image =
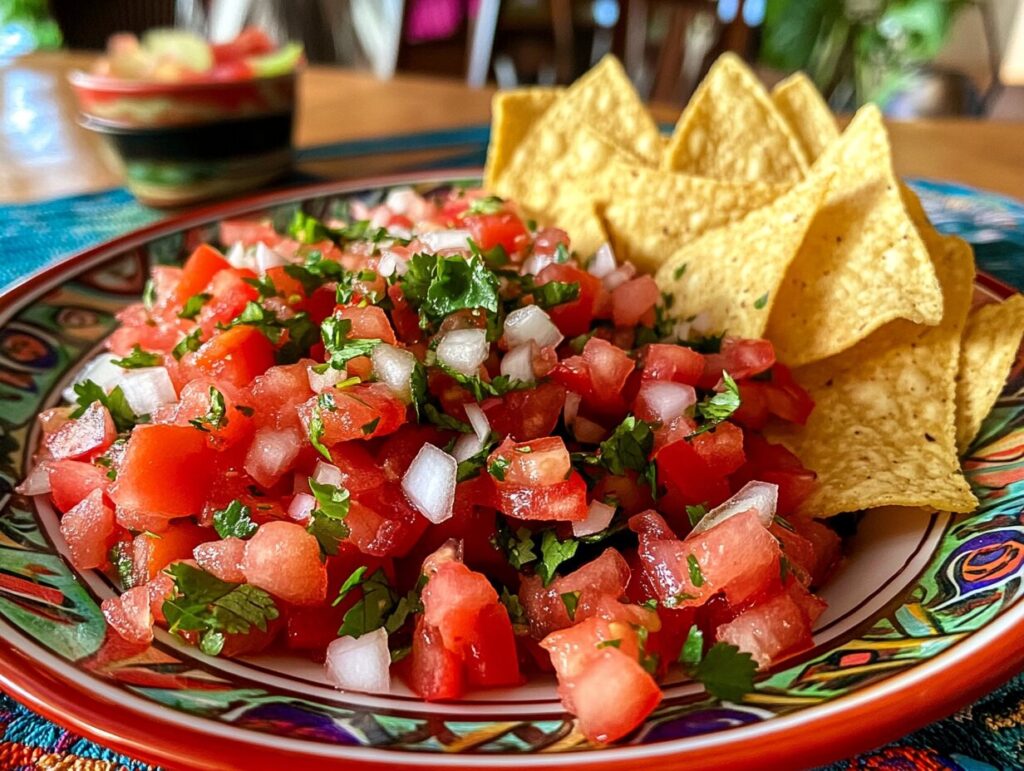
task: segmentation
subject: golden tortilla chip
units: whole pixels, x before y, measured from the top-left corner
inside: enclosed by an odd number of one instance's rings
[[[718,59],[696,91],[680,117],[663,159],[663,168],[725,181],[738,182],[744,181],[792,184],[801,179],[808,167],[808,161],[795,135],[775,107],[757,78],[737,55],[726,53]]]
[[[773,342],[780,360],[794,367],[839,354],[891,320],[902,319],[931,326],[941,321],[943,293],[927,250],[904,205],[899,184],[893,173],[888,141],[878,108],[871,105],[862,108],[834,146],[839,169],[798,253],[780,287],[766,333]]]
[[[801,507],[800,514],[822,516],[882,506],[914,506],[958,512],[973,510],[977,503],[960,469],[955,440],[955,377],[959,360],[960,340],[971,300],[974,265],[970,246],[957,237],[937,238],[932,256],[944,295],[946,313],[938,326],[928,327],[898,319],[836,356],[800,368],[793,373],[815,401],[815,408],[805,426],[768,427],[767,438],[784,444],[818,475],[817,489]]]
[[[787,187],[762,183],[730,183],[668,171],[626,164],[615,164],[611,171],[615,188],[610,198],[599,202],[598,210],[617,257],[630,260],[642,271],[654,272],[677,250],[704,232],[740,219],[752,211],[767,205],[783,194]]]
[[[962,338],[956,388],[957,415],[957,443],[960,453],[965,452],[978,433],[984,420],[994,405],[1016,360],[1024,330],[1024,296],[1016,294],[1002,302],[981,306],[971,310]]]
[[[834,116],[819,91],[808,77],[802,72],[797,72],[776,85],[771,92],[772,102],[795,134],[809,161],[813,162],[822,154],[827,146],[839,136],[839,130]]]
[[[741,337],[758,338],[764,333],[779,284],[800,246],[829,185],[834,168],[827,164],[769,205],[753,211],[739,221],[708,231],[673,254],[654,275],[660,288],[673,296],[672,313],[683,318],[704,313],[710,329]]]
[[[500,173],[504,170],[515,151],[532,127],[565,90],[557,87],[531,87],[496,92],[492,100],[492,118],[484,180],[485,187],[491,189]]]

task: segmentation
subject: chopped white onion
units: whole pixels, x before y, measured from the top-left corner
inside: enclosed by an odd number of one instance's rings
[[[337,466],[327,463],[322,460],[318,460],[313,473],[312,477],[318,484],[328,484],[340,488],[343,484],[343,475],[341,471]]]
[[[436,525],[452,517],[458,464],[455,458],[434,445],[428,443],[422,446],[402,478],[401,486],[409,500],[428,520]]]
[[[537,305],[529,305],[513,311],[506,317],[503,330],[505,340],[510,348],[532,341],[541,347],[556,346],[560,344],[564,338],[547,313]]]
[[[752,509],[756,511],[763,526],[767,528],[771,525],[775,514],[778,498],[778,485],[759,481],[750,481],[730,498],[706,514],[692,530],[688,538],[707,531],[724,521],[734,516],[748,511]]]
[[[586,519],[572,524],[573,534],[578,537],[594,534],[607,528],[616,510],[615,507],[598,500],[593,500],[590,505]]]
[[[265,274],[267,270],[287,264],[285,258],[273,249],[261,242],[256,245],[255,252],[255,261],[257,272],[261,275]]]
[[[50,463],[44,460],[36,464],[25,478],[15,489],[16,492],[23,495],[33,496],[51,492],[50,473]]]
[[[225,255],[225,258],[231,266],[237,269],[245,269],[256,270],[257,266],[254,247],[247,247],[242,241],[236,241],[228,250]]]
[[[486,338],[486,332],[482,329],[457,329],[446,333],[437,347],[436,352],[437,358],[448,367],[464,375],[471,376],[478,374],[479,368],[488,357],[490,350],[490,346]]]
[[[386,227],[393,215],[391,211],[386,207],[382,205],[377,205],[372,211],[369,221],[370,227],[377,228]]]
[[[318,394],[322,393],[332,388],[347,377],[347,372],[343,369],[336,369],[331,366],[327,366],[321,374],[315,370],[322,365],[309,365],[307,368],[308,381],[311,389]]]
[[[474,433],[470,434],[462,434],[456,441],[452,450],[452,454],[456,461],[460,463],[467,460],[481,451],[484,447],[484,442]]]
[[[507,352],[500,362],[500,373],[515,381],[520,381],[524,383],[534,383],[535,375],[533,367],[534,349],[534,344],[529,342],[513,348]]]
[[[297,430],[292,428],[280,430],[264,427],[257,431],[248,450],[243,465],[244,470],[261,485],[268,487],[273,485],[291,466],[297,456],[302,445],[302,438]]]
[[[137,415],[151,414],[159,407],[177,401],[177,394],[167,369],[163,367],[147,367],[136,369],[124,370],[119,383],[128,404]]]
[[[419,196],[412,188],[405,187],[391,189],[385,199],[384,205],[393,213],[399,215],[406,215],[415,210],[421,200]]]
[[[293,497],[287,510],[288,517],[299,523],[304,523],[309,520],[312,511],[316,506],[316,500],[311,494],[305,493],[298,493]]]
[[[603,282],[606,290],[611,291],[633,278],[636,273],[636,268],[632,263],[626,262],[604,277]]]
[[[592,275],[598,278],[603,279],[615,270],[617,266],[616,258],[609,243],[605,242],[596,251],[587,267],[588,272]]]
[[[410,352],[389,344],[382,343],[376,346],[371,353],[371,360],[374,374],[378,380],[382,382],[397,396],[407,402],[412,400],[411,379],[417,362],[415,356]]]
[[[576,419],[582,399],[578,393],[571,391],[567,391],[563,409],[563,418],[564,422],[567,426],[571,426]]]
[[[696,403],[696,393],[693,387],[685,384],[668,381],[645,380],[639,389],[638,398],[659,422],[666,425],[676,418],[684,414],[690,407]]]
[[[556,263],[557,256],[553,253],[532,253],[524,262],[522,266],[522,273],[526,274],[537,275],[550,265]]]
[[[464,408],[468,419],[476,435],[482,442],[486,441],[490,434],[491,428],[489,421],[486,415],[478,404],[470,402],[466,404]]]
[[[455,229],[453,230],[441,230],[423,233],[419,234],[419,240],[429,251],[434,253],[450,249],[456,249],[469,250],[468,242],[471,237],[469,230]]]
[[[382,277],[388,278],[395,273],[398,261],[396,254],[392,251],[384,248],[378,261],[376,272]]]
[[[384,694],[390,693],[390,670],[391,658],[388,643],[388,635],[385,629],[381,627],[372,632],[363,634],[357,638],[350,636],[340,637],[329,644],[326,651],[326,679],[339,690],[367,693]]]
[[[112,363],[118,357],[110,353],[103,353],[90,360],[77,374],[72,384],[65,388],[62,394],[63,400],[74,403],[77,397],[74,391],[74,385],[90,380],[94,382],[107,393],[119,384],[126,371],[125,369]]]

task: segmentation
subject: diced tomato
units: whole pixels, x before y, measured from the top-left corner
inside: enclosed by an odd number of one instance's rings
[[[444,647],[464,658],[469,641],[474,638],[481,611],[484,607],[498,603],[498,595],[484,574],[472,571],[459,561],[448,561],[439,565],[422,590],[421,598],[423,603],[425,622],[439,631]]]
[[[149,352],[156,353],[170,353],[174,348],[194,326],[193,322],[175,318],[169,321],[163,321],[152,324],[142,323],[136,326],[123,326],[115,330],[105,342],[106,348],[118,356],[128,356],[136,345]]]
[[[116,524],[113,510],[105,504],[103,492],[97,488],[64,514],[61,520],[60,529],[67,545],[71,563],[80,570],[102,567],[107,564],[109,551],[116,540]]]
[[[744,435],[742,429],[729,422],[723,422],[708,431],[696,435],[691,440],[694,451],[704,462],[713,474],[724,476],[731,474],[741,467],[745,461],[744,448]]]
[[[559,521],[581,521],[586,519],[588,508],[586,483],[577,471],[571,471],[569,477],[563,481],[553,484],[539,487],[514,485],[509,483],[496,483],[498,508],[504,515],[520,519]]]
[[[119,506],[142,511],[154,516],[169,518],[191,516],[201,511],[214,476],[212,458],[203,433],[192,427],[164,425],[142,425],[135,428],[129,438],[117,479],[110,487],[110,496]]]
[[[766,399],[769,411],[774,415],[786,421],[803,425],[813,410],[814,402],[806,391],[794,379],[789,368],[782,364],[777,363],[771,370],[771,379],[766,382]]]
[[[198,544],[194,547],[193,556],[200,567],[221,580],[236,583],[242,583],[246,580],[242,568],[246,542],[239,538],[230,537],[220,540],[207,541]]]
[[[101,453],[111,445],[117,435],[113,421],[107,409],[98,402],[92,402],[79,418],[70,420],[62,425],[56,432],[46,435],[45,444],[51,456],[56,459],[76,459]]]
[[[219,224],[219,242],[224,245],[232,245],[238,241],[247,246],[251,246],[261,242],[271,247],[280,237],[269,220],[263,221],[244,219],[224,219]]]
[[[257,290],[244,281],[241,273],[233,269],[225,269],[215,274],[205,290],[211,297],[201,308],[196,321],[211,335],[219,324],[228,324],[243,310],[248,302],[256,300],[259,296]]]
[[[256,408],[254,418],[260,426],[275,428],[294,428],[306,433],[298,417],[297,408],[314,395],[309,383],[308,367],[315,363],[310,359],[302,359],[294,364],[273,366],[255,378],[249,386],[250,397],[245,401]]]
[[[381,557],[391,556],[398,557],[406,555],[416,544],[430,523],[408,501],[397,482],[354,494],[346,521],[351,531],[349,540],[365,554]]]
[[[691,442],[685,439],[673,442],[661,448],[655,455],[658,477],[683,504],[692,505],[704,504],[714,506],[728,498],[730,492],[725,473],[716,471],[697,451]]]
[[[414,632],[411,651],[406,669],[406,678],[410,689],[426,701],[436,701],[456,699],[462,696],[465,690],[465,672],[460,657],[445,647],[439,631],[425,622],[421,615],[417,620]]]
[[[467,681],[470,686],[487,687],[514,686],[522,682],[518,661],[515,637],[507,611],[501,603],[496,602],[482,608],[467,642],[465,663]]]
[[[220,332],[193,353],[187,354],[181,360],[183,369],[192,377],[208,376],[225,380],[236,386],[244,387],[274,364],[274,348],[266,336],[253,326],[241,325]]]
[[[244,28],[232,41],[210,45],[214,60],[218,64],[237,61],[247,57],[270,53],[274,48],[274,44],[265,31],[255,25]],[[224,222],[221,226],[221,243],[232,243],[232,241],[224,239]]]
[[[548,436],[554,431],[564,407],[566,392],[564,386],[551,382],[542,382],[534,388],[509,392],[499,399],[489,400],[482,406],[493,430],[501,437],[507,436],[517,441],[526,441]]]
[[[170,524],[167,529],[158,534],[143,533],[136,536],[133,543],[132,573],[135,584],[145,583],[157,577],[164,568],[175,560],[192,559],[194,550],[199,544],[217,538],[216,533],[210,529],[201,527],[191,522],[184,521]]]
[[[182,306],[191,297],[202,292],[217,273],[223,270],[230,269],[230,265],[218,251],[209,245],[202,244],[192,253],[184,265],[182,275],[176,289],[177,302]]]
[[[90,463],[68,460],[50,462],[49,478],[51,487],[51,496],[57,509],[62,512],[66,512],[84,499],[95,490],[105,492],[111,483],[104,469]]]
[[[540,439],[517,443],[508,438],[488,456],[488,467],[500,465],[504,468],[503,477],[499,482],[499,488],[504,484],[519,486],[545,486],[557,484],[565,480],[571,469],[570,456],[561,437],[547,437]]]
[[[591,500],[603,501],[610,497],[615,499],[620,507],[626,514],[631,515],[652,507],[654,502],[651,496],[650,486],[645,482],[639,483],[636,472],[628,469],[624,475],[607,474],[599,478],[591,492]]]
[[[406,405],[395,396],[386,385],[379,383],[365,383],[341,390],[337,390],[334,396],[335,409],[323,409],[318,406],[316,397],[311,399],[298,407],[298,413],[307,434],[315,414],[319,415],[324,428],[321,441],[326,446],[330,447],[340,442],[355,439],[367,439],[392,433],[406,421]]]
[[[752,432],[746,432],[744,439],[744,451],[747,461],[732,477],[733,484],[737,489],[748,481],[757,480],[776,484],[779,488],[777,511],[781,516],[787,516],[796,511],[799,507],[813,492],[817,483],[815,473],[805,468],[797,457],[783,446],[770,443],[760,435]]]
[[[775,351],[770,341],[761,339],[744,339],[725,337],[722,342],[719,353],[705,354],[705,367],[704,372],[698,384],[701,388],[712,388],[721,380],[722,370],[726,371],[736,380],[744,380],[768,370],[775,364]]]
[[[244,395],[228,383],[219,383],[207,377],[189,381],[181,390],[175,416],[175,424],[183,426],[195,425],[192,420],[200,421],[208,443],[212,449],[222,450],[246,440],[253,434],[252,414],[255,408],[249,405],[259,402],[239,400]],[[210,413],[215,399],[223,400],[223,414],[215,421],[202,421]]]
[[[102,601],[101,608],[108,625],[121,637],[129,642],[144,645],[152,643],[154,616],[151,609],[150,593],[146,586],[136,586],[115,597],[108,598]]]
[[[641,323],[642,319],[652,310],[661,297],[660,290],[657,284],[650,275],[642,275],[622,283],[612,291],[612,318],[616,327],[633,327]]]
[[[333,463],[341,472],[343,486],[350,491],[353,495],[380,487],[388,481],[381,465],[367,449],[364,443],[355,440],[334,445],[330,451]],[[389,437],[389,441],[398,436],[400,432]],[[418,451],[418,446],[414,452]]]
[[[740,650],[750,653],[761,669],[767,668],[783,659],[811,648],[813,644],[811,633],[813,622],[824,609],[824,603],[816,599],[797,583],[791,583],[785,590],[741,613],[733,620],[717,628],[716,640],[737,646]]]
[[[484,252],[500,245],[509,256],[515,253],[525,244],[528,233],[522,221],[515,213],[503,211],[492,214],[472,214],[464,216],[462,220],[464,227],[469,230],[474,241]]]
[[[327,576],[325,566],[321,563],[319,543],[316,538],[299,525],[290,522],[276,521],[263,524],[246,544],[242,570],[249,583],[264,589],[274,595],[295,605],[313,605],[323,602],[326,596]]]
[[[552,379],[581,396],[585,405],[602,414],[618,417],[625,414],[627,407],[626,383],[635,368],[635,363],[623,350],[600,338],[592,337],[585,345],[581,356],[568,358],[559,363],[552,373]]]
[[[336,312],[336,316],[341,319],[346,319],[351,322],[350,337],[356,339],[379,339],[386,343],[394,345],[397,341],[395,334],[387,315],[383,309],[374,305],[368,305],[363,307],[353,306],[342,307]]]
[[[553,281],[569,283],[578,283],[580,287],[579,295],[575,300],[557,305],[547,310],[551,320],[566,337],[574,337],[588,332],[595,313],[595,306],[598,296],[604,290],[601,281],[585,271],[571,265],[557,263],[548,266],[542,270],[535,280],[540,285]]]
[[[834,530],[824,524],[813,519],[797,516],[793,516],[788,520],[798,534],[811,543],[814,555],[813,561],[803,566],[811,574],[811,586],[820,586],[828,577],[838,562],[841,556],[841,540]]]
[[[705,363],[703,356],[690,348],[680,345],[655,343],[645,347],[642,357],[643,365],[642,374],[644,378],[677,382],[693,386],[699,382],[704,371]]]

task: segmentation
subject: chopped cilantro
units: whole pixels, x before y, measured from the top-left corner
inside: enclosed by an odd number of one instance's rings
[[[611,639],[607,640],[603,640],[596,645],[596,649],[601,649],[609,647],[620,648],[622,641],[621,639]]]
[[[564,264],[568,262],[570,258],[570,255],[567,246],[563,243],[558,243],[555,250],[554,261],[557,264]]]
[[[73,389],[76,396],[77,407],[70,413],[70,418],[79,418],[93,402],[98,402],[108,410],[118,432],[128,431],[138,423],[143,421],[144,416],[137,416],[129,405],[121,387],[117,386],[108,393],[92,380],[86,380],[74,385]]]
[[[236,584],[220,580],[212,575],[185,562],[174,562],[164,570],[174,579],[175,589],[173,596],[163,602],[163,612],[167,620],[169,631],[180,635],[185,632],[198,632],[199,650],[208,655],[218,655],[223,648],[226,634],[248,634],[255,628],[266,632],[268,622],[278,618],[279,612],[271,596],[264,590],[248,584]]]
[[[231,501],[226,508],[213,512],[213,526],[218,535],[222,538],[234,537],[244,539],[248,538],[255,534],[257,527],[256,523],[251,519],[251,508],[237,499]]]
[[[686,667],[693,667],[700,663],[703,656],[703,647],[704,641],[703,632],[695,623],[690,628],[685,641],[680,651],[678,658],[679,663]]]
[[[202,330],[198,326],[184,336],[172,350],[172,354],[176,360],[180,360],[186,353],[198,351],[202,344],[201,339]]]
[[[361,426],[361,430],[364,435],[368,436],[373,434],[380,422],[381,417],[379,416]]]
[[[542,308],[548,308],[576,300],[580,293],[580,284],[576,282],[569,282],[551,281],[544,284],[535,286],[532,293],[536,304]]]
[[[227,425],[229,421],[226,415],[226,404],[223,394],[216,388],[212,386],[209,388],[210,406],[205,415],[189,420],[190,424],[199,430],[207,433],[212,430],[218,430]]]
[[[127,590],[133,588],[135,584],[133,572],[134,566],[132,542],[123,540],[115,543],[110,552],[110,561],[117,573],[123,590]]]
[[[495,214],[501,212],[504,208],[505,200],[495,195],[489,195],[473,200],[469,205],[464,215]]]
[[[428,403],[423,405],[423,413],[429,422],[443,429],[464,433],[473,433],[474,429],[469,424],[443,413],[432,404]]]
[[[648,464],[648,457],[653,447],[653,432],[649,423],[628,415],[616,428],[610,437],[600,444],[600,461],[612,474],[622,476],[628,468],[642,473]]]
[[[703,574],[696,556],[692,554],[687,554],[687,564],[690,582],[696,588],[703,586],[705,582]]]
[[[295,211],[292,219],[287,228],[287,234],[299,242],[306,244],[315,243],[329,239],[331,234],[327,227],[316,218],[308,215],[300,209]]]
[[[494,540],[495,544],[504,552],[508,561],[512,567],[518,570],[537,560],[538,556],[534,549],[533,534],[527,527],[521,527],[513,532],[509,526],[499,519],[497,530]]]
[[[337,596],[332,602],[332,607],[336,606],[356,587],[360,585],[368,568],[364,565],[356,568],[345,581],[340,588]]]
[[[769,292],[763,293],[763,295],[756,299],[753,305],[754,308],[759,310],[764,308],[767,304],[769,296]]]
[[[268,274],[258,278],[245,277],[243,281],[256,289],[261,298],[266,298],[278,296],[278,290],[271,276]]]
[[[694,434],[702,433],[711,429],[719,423],[727,419],[739,408],[741,403],[739,389],[735,381],[724,369],[722,375],[724,390],[710,395],[696,405],[696,415],[705,421],[703,425],[694,432]]]
[[[726,643],[718,642],[709,649],[697,663],[684,663],[684,668],[689,676],[702,683],[709,694],[721,700],[737,701],[752,691],[757,665],[750,653],[742,652],[735,646]],[[689,653],[693,655],[696,650],[696,643],[691,643],[689,636],[686,644],[691,646]]]
[[[501,396],[511,391],[521,390],[532,386],[532,384],[517,380],[513,380],[506,375],[499,375],[493,378],[489,382],[476,375],[470,376],[465,375],[437,361],[437,367],[447,374],[471,393],[476,401],[480,402],[490,397]]]
[[[425,326],[438,321],[458,310],[481,308],[496,314],[499,310],[498,279],[479,257],[445,256],[417,253],[409,261],[407,271],[400,281],[405,298],[411,303],[418,306],[421,314],[421,324]]]
[[[346,365],[351,359],[368,355],[382,342],[379,338],[355,339],[350,338],[352,323],[350,319],[342,319],[331,315],[323,321],[320,328],[321,335],[328,357],[328,361],[331,367],[338,370],[344,369]]]
[[[581,354],[586,344],[596,333],[594,330],[575,337],[570,340],[569,343],[570,347],[574,353],[578,355]]]
[[[330,452],[322,442],[325,429],[321,413],[319,409],[312,411],[308,428],[308,437],[313,447],[327,460],[333,462]]]
[[[673,278],[677,281],[683,277],[687,268],[688,263],[683,263],[673,270]]]
[[[697,505],[686,505],[685,508],[691,527],[695,527],[702,518],[707,514],[708,510],[705,504],[699,504]]]
[[[480,451],[459,463],[457,469],[457,481],[462,482],[477,476],[486,463],[488,457],[493,447],[497,442],[498,438],[497,434],[492,431],[484,445]]]
[[[400,598],[390,585],[383,570],[379,569],[367,579],[362,574],[356,579],[351,578],[345,582],[354,581],[349,588],[349,592],[357,585],[361,587],[363,596],[346,612],[338,632],[339,636],[350,636],[357,637],[383,627],[391,634],[395,633],[413,613],[420,612],[422,607],[419,597],[423,581],[421,580],[414,589]]]
[[[570,537],[563,541],[559,540],[553,530],[544,530],[541,542],[541,560],[537,567],[537,573],[542,579],[544,586],[547,586],[554,580],[558,566],[570,559],[575,555],[579,542],[575,539]]]
[[[508,612],[511,623],[515,626],[524,626],[527,622],[525,611],[518,596],[510,592],[508,588],[503,586],[501,591],[500,600]]]
[[[349,529],[345,521],[349,511],[350,503],[349,491],[345,488],[326,483],[320,483],[310,477],[308,482],[317,505],[311,512],[307,530],[316,537],[324,554],[333,555],[338,553],[339,543],[349,535]]]
[[[724,333],[717,335],[710,335],[688,340],[680,340],[678,344],[688,347],[697,352],[704,354],[719,353],[721,349],[722,340],[724,339]]]
[[[569,617],[570,621],[574,621],[580,597],[580,591],[572,591],[570,592],[562,593],[560,596]]]
[[[190,297],[185,303],[181,311],[177,314],[179,318],[191,320],[195,320],[198,315],[205,304],[213,297],[207,293],[200,293]]]
[[[151,311],[155,305],[157,299],[156,288],[153,279],[147,279],[142,295],[143,305],[147,311]]]
[[[499,456],[488,464],[488,473],[493,477],[499,481],[504,481],[507,470],[509,468],[510,462],[506,458]]]
[[[117,366],[127,369],[134,369],[158,366],[162,363],[162,359],[160,355],[143,350],[139,344],[135,344],[128,356],[120,359],[115,359],[111,362]]]

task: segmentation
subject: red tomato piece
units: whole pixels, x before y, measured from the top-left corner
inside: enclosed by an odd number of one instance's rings
[[[389,483],[381,487],[359,493],[354,493],[347,520],[351,533],[349,539],[363,553],[380,557],[392,556],[401,557],[407,554],[417,543],[430,524],[408,501],[397,483]]]
[[[200,567],[221,580],[236,583],[243,583],[246,579],[242,570],[245,548],[245,541],[239,538],[231,537],[220,540],[205,541],[194,546],[193,556]]]
[[[62,512],[66,512],[84,499],[95,490],[106,492],[111,480],[107,477],[105,469],[86,462],[67,460],[50,462],[49,478],[51,487],[51,496],[57,509]]]
[[[218,239],[221,244],[230,245],[239,242],[247,246],[252,246],[260,242],[272,247],[281,237],[276,231],[270,221],[260,221],[244,219],[224,219],[219,224],[219,234]]]
[[[210,45],[214,60],[218,64],[237,61],[247,57],[260,55],[269,53],[274,50],[274,43],[260,27],[250,26],[244,29],[231,41]],[[232,243],[223,239],[223,224],[221,243]]]
[[[258,409],[253,418],[259,425],[274,428],[296,428],[304,431],[298,417],[297,408],[314,395],[309,383],[308,367],[315,363],[310,359],[303,359],[293,364],[273,366],[255,378],[249,386],[250,396],[244,401]]]
[[[542,382],[534,388],[509,392],[499,399],[489,400],[482,405],[492,429],[501,436],[507,436],[521,442],[548,436],[554,431],[564,407],[566,392],[565,387],[553,382]]]
[[[439,565],[424,587],[421,596],[424,608],[424,619],[427,625],[434,627],[439,631],[444,646],[449,650],[465,658],[467,646],[475,634],[481,612],[484,607],[498,603],[498,596],[485,575],[473,571],[460,562],[448,561]]]
[[[581,521],[586,519],[588,508],[586,483],[577,472],[572,471],[567,480],[542,487],[522,486],[496,483],[498,509],[508,516],[520,519],[555,521]]]
[[[321,561],[319,544],[316,538],[299,525],[283,521],[264,523],[246,543],[242,571],[250,584],[257,586],[286,601],[296,605],[315,605],[324,601],[326,596],[327,578],[326,570]]]
[[[157,577],[165,567],[174,561],[192,559],[194,549],[200,544],[217,538],[216,533],[208,528],[203,528],[189,521],[171,523],[167,529],[158,534],[151,535],[144,533],[136,536],[133,542],[133,555],[132,566],[133,578],[136,585],[145,583]]]
[[[507,610],[501,603],[493,603],[482,608],[467,643],[465,665],[467,682],[470,686],[485,687],[518,686],[523,680],[519,667],[516,640]]]
[[[425,622],[421,615],[417,620],[413,636],[412,647],[406,670],[406,679],[410,689],[426,701],[450,700],[459,698],[465,693],[465,673],[461,658],[443,645],[440,632]]]
[[[487,461],[488,467],[499,465],[504,466],[503,477],[497,483],[500,490],[504,485],[515,486],[548,486],[558,484],[565,480],[571,469],[570,455],[561,437],[547,437],[518,443],[506,438],[503,443],[490,454]]]
[[[698,384],[701,388],[711,389],[721,380],[722,370],[726,371],[736,380],[744,380],[768,370],[775,364],[775,351],[770,341],[762,339],[744,339],[725,337],[722,342],[719,353],[705,354],[705,370]]]
[[[657,284],[650,275],[642,275],[622,283],[612,291],[612,318],[616,327],[634,327],[641,323],[642,319],[652,310],[660,298],[661,294]]]
[[[761,669],[767,668],[788,657],[810,649],[813,644],[811,633],[813,623],[824,609],[826,604],[811,595],[800,584],[792,583],[784,590],[738,615],[735,619],[718,627],[716,631],[716,640],[737,646],[740,650],[750,653]]]
[[[482,250],[486,251],[500,245],[508,255],[515,254],[525,243],[528,237],[528,231],[520,218],[512,212],[504,211],[491,214],[472,214],[464,216],[462,220],[464,227],[469,230],[474,241]]]
[[[56,432],[45,435],[44,443],[51,456],[56,459],[73,459],[100,454],[112,444],[117,435],[116,429],[108,410],[98,402],[92,402],[79,418],[68,420]]]
[[[191,516],[201,511],[214,477],[212,456],[203,433],[190,426],[144,425],[135,427],[128,441],[117,480],[110,486],[110,496],[118,505],[158,517],[169,518]]]
[[[151,608],[151,599],[147,586],[136,586],[115,597],[105,599],[101,604],[101,609],[109,627],[121,637],[129,642],[141,645],[147,645],[152,642],[154,617]]]
[[[274,347],[266,337],[253,326],[241,325],[218,333],[196,351],[181,359],[183,369],[192,378],[205,375],[218,379],[223,379],[238,387],[245,387],[258,375],[262,374],[274,364]]]
[[[744,448],[747,461],[732,477],[733,484],[737,489],[749,481],[756,480],[768,482],[778,485],[779,491],[777,513],[783,516],[787,516],[798,509],[801,503],[813,492],[816,485],[816,473],[805,468],[797,457],[783,446],[770,443],[757,433],[747,432],[744,439]]]
[[[190,381],[181,389],[178,406],[175,415],[175,424],[183,426],[191,426],[193,420],[202,420],[210,411],[217,391],[223,400],[224,410],[222,418],[216,423],[201,423],[205,429],[205,438],[212,449],[222,450],[249,439],[253,432],[253,417],[246,412],[253,409],[250,405],[260,403],[253,400],[240,401],[241,393],[228,383],[219,383],[207,377]]]
[[[551,320],[566,337],[574,337],[588,332],[595,313],[595,307],[598,297],[603,290],[603,286],[600,280],[585,271],[571,265],[557,263],[548,266],[542,270],[535,280],[540,285],[553,281],[568,283],[579,283],[580,291],[576,300],[554,306],[547,311]]]
[[[837,533],[823,523],[810,518],[794,516],[789,520],[797,534],[811,543],[814,555],[813,561],[804,565],[811,576],[811,586],[818,586],[824,583],[841,558],[841,540]]]
[[[704,357],[692,349],[681,345],[655,343],[645,347],[642,357],[643,365],[642,374],[644,378],[677,382],[693,386],[698,383],[704,371],[705,364]]]
[[[340,442],[356,439],[367,439],[392,433],[404,423],[406,418],[406,405],[395,396],[386,385],[379,383],[363,383],[334,393],[334,410],[320,408],[315,397],[299,406],[298,411],[299,417],[308,435],[314,415],[319,415],[324,427],[321,440],[324,445],[330,447]]]
[[[113,510],[105,504],[103,491],[96,489],[63,515],[60,525],[61,533],[67,545],[70,561],[77,569],[82,570],[101,567],[107,564],[109,551],[116,540],[116,524]]]
[[[215,331],[217,324],[228,324],[243,310],[248,302],[258,299],[259,295],[256,289],[244,281],[240,272],[233,269],[225,269],[215,274],[204,291],[212,296],[200,309],[197,320],[204,330],[211,334]]]
[[[683,439],[664,446],[655,455],[658,477],[679,500],[685,504],[692,505],[706,504],[713,507],[728,498],[730,492],[728,482],[724,473],[717,473],[701,456],[690,441]]]
[[[363,307],[349,306],[339,308],[336,312],[336,316],[341,319],[346,319],[351,322],[350,337],[356,339],[379,339],[386,343],[394,345],[397,341],[395,334],[387,315],[383,309],[374,305],[368,305]]]
[[[389,481],[380,464],[366,448],[364,443],[356,441],[341,442],[330,449],[333,463],[341,472],[343,486],[354,495],[377,488]],[[399,435],[397,432],[388,441]]]
[[[384,439],[376,453],[375,470],[372,476],[381,478],[380,485],[386,481],[397,482],[401,480],[412,461],[424,444],[428,443],[443,446],[448,438],[434,426],[411,423],[405,423],[393,433]],[[367,483],[359,485],[363,487],[378,486]]]
[[[193,252],[184,264],[181,278],[176,289],[176,297],[179,305],[183,305],[191,297],[202,292],[217,273],[223,270],[230,269],[230,265],[217,250],[206,244],[202,244]]]
[[[693,437],[691,441],[694,450],[714,475],[725,476],[732,474],[745,463],[744,446],[744,435],[742,429],[730,422],[721,422],[714,428]]]

